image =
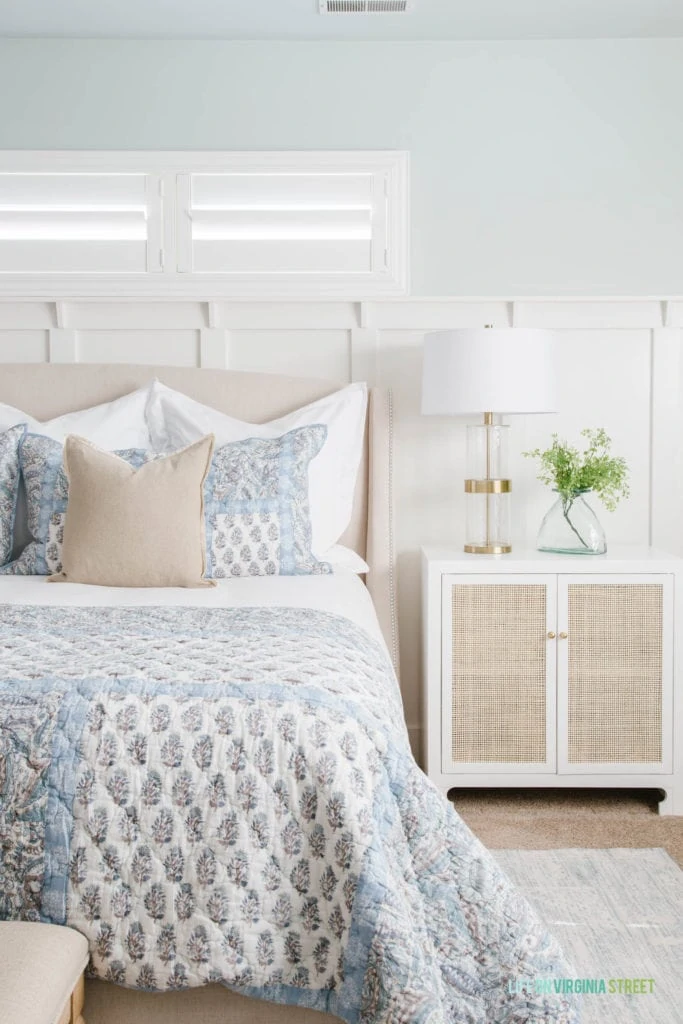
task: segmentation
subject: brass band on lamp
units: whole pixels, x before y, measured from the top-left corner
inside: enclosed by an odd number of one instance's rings
[[[480,546],[476,545],[465,544],[463,549],[466,553],[479,554],[494,554],[494,555],[511,553],[512,549],[511,544],[505,545],[484,545]]]
[[[465,492],[469,494],[474,493],[510,493],[512,489],[512,483],[510,479],[485,479],[481,480],[473,479],[465,479]]]

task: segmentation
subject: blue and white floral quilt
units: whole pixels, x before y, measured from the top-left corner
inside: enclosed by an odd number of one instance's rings
[[[150,990],[179,989],[217,981],[251,996],[333,1012],[351,1024],[570,1023],[579,1019],[571,995],[516,994],[514,979],[568,974],[560,951],[535,914],[446,801],[418,769],[410,753],[397,683],[383,647],[352,623],[332,614],[299,609],[79,608],[0,605],[0,918],[50,921],[75,927],[90,940],[92,974],[119,984]]]

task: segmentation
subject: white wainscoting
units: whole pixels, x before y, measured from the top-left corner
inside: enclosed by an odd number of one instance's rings
[[[118,301],[0,301],[0,361],[129,362],[257,370],[322,377],[341,382],[361,379],[393,390],[395,415],[395,486],[402,680],[407,718],[416,750],[420,741],[420,646],[419,549],[422,544],[461,544],[463,536],[464,429],[453,420],[420,416],[420,383],[423,335],[427,330],[480,325],[551,327],[561,333],[561,410],[557,416],[519,417],[513,421],[511,443],[514,490],[514,544],[532,546],[537,528],[551,495],[536,482],[533,465],[518,453],[547,441],[552,430],[575,437],[583,426],[604,426],[631,467],[631,498],[613,514],[600,513],[612,543],[650,543],[683,556],[683,298],[470,300],[440,298],[353,302]]]

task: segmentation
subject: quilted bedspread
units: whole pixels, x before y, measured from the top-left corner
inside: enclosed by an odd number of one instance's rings
[[[397,683],[383,647],[345,618],[304,609],[66,608],[0,605],[0,918],[50,921],[79,929],[90,941],[92,974],[121,985],[161,991],[220,982],[247,995],[324,1010],[355,1024],[575,1022],[579,1015],[572,996],[515,992],[515,979],[569,975],[562,954],[533,911],[451,807],[420,771],[410,753]]]

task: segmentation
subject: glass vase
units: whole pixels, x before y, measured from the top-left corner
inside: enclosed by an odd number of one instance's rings
[[[569,496],[558,494],[557,499],[543,519],[538,535],[537,546],[538,550],[565,554],[584,554],[593,555],[605,553],[607,549],[605,533],[595,513],[585,498],[591,491],[578,491]]]

